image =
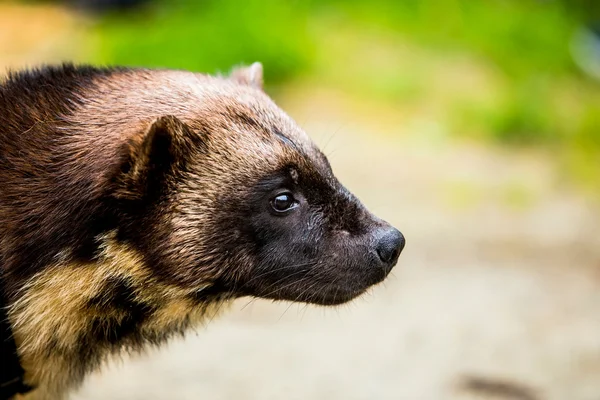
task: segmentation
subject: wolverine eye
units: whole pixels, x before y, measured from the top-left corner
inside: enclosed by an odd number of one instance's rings
[[[283,193],[278,195],[271,200],[271,205],[274,211],[278,213],[283,213],[293,209],[297,207],[298,203],[295,199],[291,193]]]

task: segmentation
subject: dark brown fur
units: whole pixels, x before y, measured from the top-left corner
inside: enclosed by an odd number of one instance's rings
[[[0,266],[8,299],[9,317],[29,385],[38,386],[31,396],[57,399],[111,354],[125,349],[138,350],[148,343],[157,345],[214,314],[223,302],[245,295],[328,304],[345,302],[384,278],[395,263],[399,250],[392,247],[383,265],[379,258],[381,232],[392,228],[372,215],[336,180],[326,159],[307,137],[263,92],[261,64],[237,70],[227,79],[178,71],[64,66],[12,74],[0,86]],[[296,194],[298,210],[281,213],[269,208],[281,187]],[[394,232],[394,246],[403,245],[400,234]]]

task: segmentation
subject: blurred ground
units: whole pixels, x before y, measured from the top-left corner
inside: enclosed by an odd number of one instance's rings
[[[273,87],[278,102],[322,145],[340,179],[376,213],[401,229],[407,238],[407,246],[391,278],[362,299],[336,309],[242,299],[217,320],[165,348],[115,362],[88,379],[72,400],[129,399],[383,399],[437,400],[441,399],[594,400],[600,399],[600,212],[596,204],[572,185],[552,153],[541,149],[497,148],[471,142],[477,135],[461,137],[453,132],[464,125],[448,123],[459,117],[481,129],[491,129],[489,120],[460,112],[460,106],[499,110],[499,94],[514,89],[512,81],[495,67],[475,57],[452,54],[391,38],[387,42],[377,31],[350,43],[340,28],[318,34],[328,46],[315,50],[315,67],[321,78],[300,77]],[[88,20],[57,7],[0,5],[0,67],[19,67],[65,59],[86,60],[93,48],[79,36]],[[575,78],[568,82],[541,77],[552,84],[533,94],[534,101],[546,94],[568,118],[579,109],[597,104],[597,88]],[[326,84],[344,81],[358,87],[376,85],[384,92],[381,96],[360,97],[361,91],[328,90]],[[534,121],[538,112],[553,114],[544,107],[520,114],[521,106],[532,102],[526,95],[508,115],[508,121]],[[130,45],[124,32],[137,40],[138,30],[119,27],[114,40],[126,56]],[[529,94],[529,85],[514,91]],[[558,119],[567,126],[576,119]],[[596,125],[585,128],[596,136]],[[168,26],[156,36],[168,36]],[[138,51],[149,54],[142,45]]]
[[[382,128],[361,102],[352,103],[331,93],[291,88],[279,101],[325,148],[339,177],[375,212],[398,226],[407,236],[407,246],[392,277],[366,297],[335,310],[309,306],[240,300],[220,319],[164,349],[130,359],[90,378],[74,399],[405,399],[418,400],[494,398],[499,399],[591,400],[600,398],[600,238],[597,234],[600,215],[569,188],[557,186],[547,159],[535,155],[491,150],[471,145],[438,140],[434,121],[421,121]]]
[[[66,60],[84,56],[85,49],[77,38],[77,34],[81,26],[82,18],[75,15],[60,7],[39,5],[33,6],[26,6],[8,3],[0,5],[0,72],[10,68],[22,68],[26,66],[35,66],[44,63],[55,63]]]

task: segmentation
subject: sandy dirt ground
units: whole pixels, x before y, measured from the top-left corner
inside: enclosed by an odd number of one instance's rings
[[[541,155],[506,150],[501,151],[450,141],[436,122],[382,110],[374,105],[348,102],[326,91],[290,91],[280,96],[282,105],[324,146],[340,179],[371,209],[400,228],[407,236],[407,246],[392,276],[366,296],[338,309],[242,299],[220,318],[164,348],[110,363],[104,370],[90,377],[72,400],[129,399],[394,399],[435,400],[439,399],[600,400],[600,216],[593,206],[557,178],[549,160]]]

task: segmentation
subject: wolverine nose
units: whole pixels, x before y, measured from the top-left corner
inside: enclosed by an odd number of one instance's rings
[[[385,230],[383,234],[379,239],[376,248],[377,253],[381,261],[382,261],[387,273],[395,265],[401,252],[405,245],[405,239],[401,232],[392,227]]]

